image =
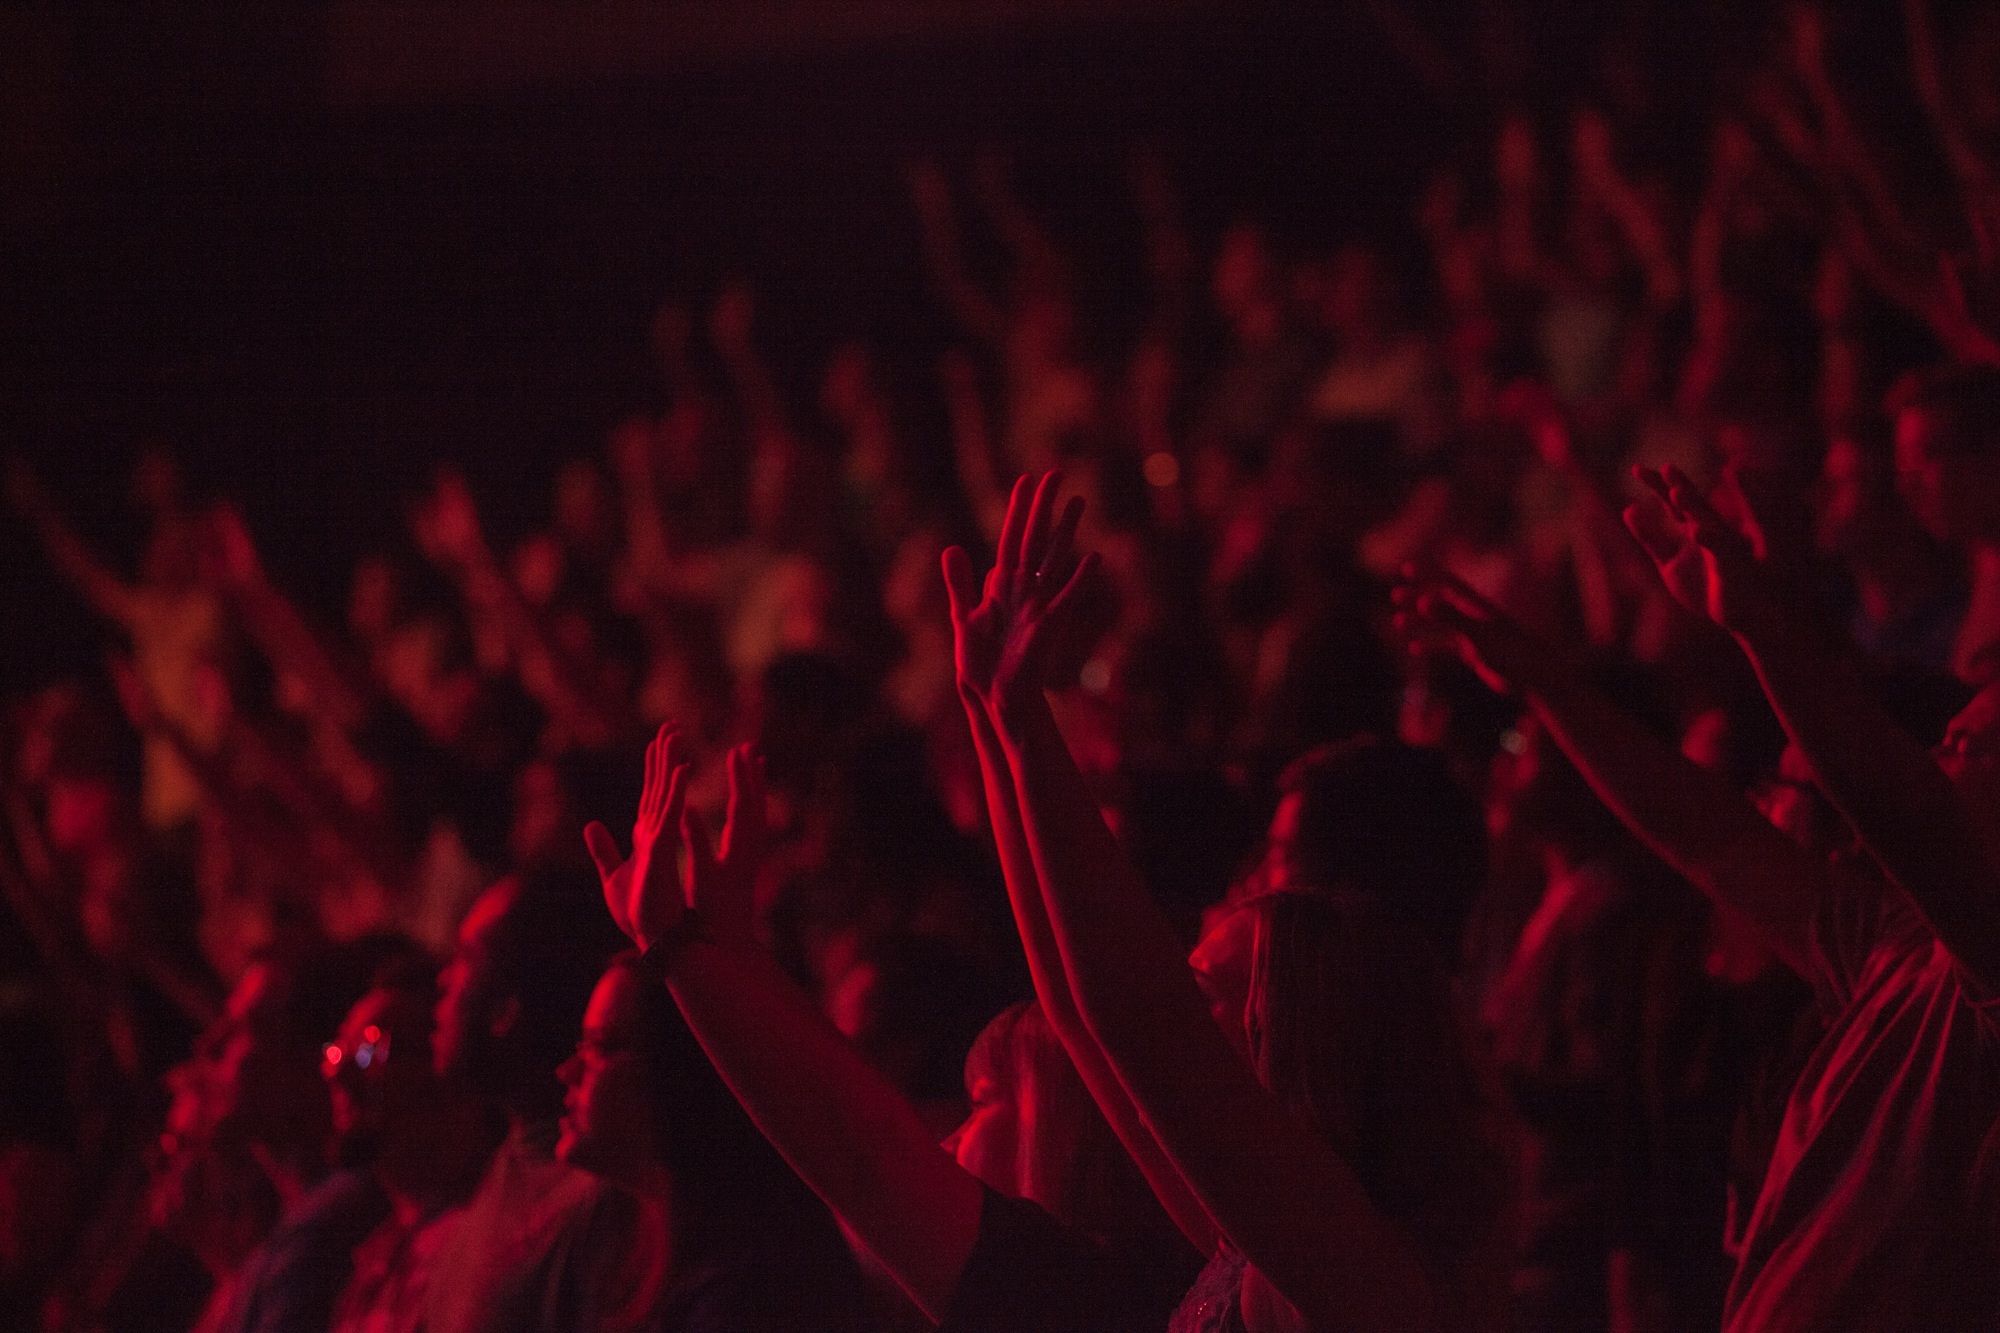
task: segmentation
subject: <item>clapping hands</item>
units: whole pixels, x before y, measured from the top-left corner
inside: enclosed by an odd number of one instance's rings
[[[644,783],[632,835],[632,855],[626,859],[608,827],[594,821],[583,830],[586,846],[598,872],[607,908],[619,929],[641,949],[649,949],[678,927],[690,908],[698,914],[705,936],[721,943],[748,944],[755,941],[755,877],[766,835],[762,761],[747,744],[732,748],[727,759],[729,795],[720,847],[712,845],[702,817],[685,806],[691,771],[681,737],[670,724],[662,727],[646,750]],[[688,851],[689,873],[683,878],[679,861],[684,842]]]
[[[1099,563],[1095,553],[1077,554],[1076,534],[1084,502],[1077,497],[1058,507],[1062,475],[1051,471],[1035,482],[1025,475],[1015,483],[1000,536],[995,565],[980,585],[965,550],[954,546],[943,553],[943,570],[949,598],[959,687],[969,697],[1003,710],[1061,682],[1080,650],[1102,625],[1092,622],[1087,591]]]

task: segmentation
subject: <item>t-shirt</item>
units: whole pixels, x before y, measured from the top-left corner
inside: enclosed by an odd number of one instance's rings
[[[2000,1042],[1994,998],[1958,966],[1906,897],[1885,882],[1870,864],[1855,858],[1837,862],[1832,886],[1812,921],[1810,980],[1830,1022],[1791,1093],[1766,1177],[1749,1220],[1724,1315],[1727,1333],[1929,1330],[1995,1327],[1988,1289],[1995,1258],[1974,1168],[1984,1136],[2000,1111]]]
[[[1186,1285],[1187,1272],[1175,1263],[1147,1263],[1140,1257],[1123,1257],[1063,1224],[1031,1201],[1009,1198],[989,1189],[985,1192],[977,1240],[938,1333],[1160,1333]]]

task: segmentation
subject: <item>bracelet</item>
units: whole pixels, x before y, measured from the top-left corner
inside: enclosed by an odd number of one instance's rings
[[[664,983],[669,969],[680,953],[690,944],[705,937],[704,925],[697,910],[689,908],[664,932],[641,951],[637,964],[639,970],[653,980]]]

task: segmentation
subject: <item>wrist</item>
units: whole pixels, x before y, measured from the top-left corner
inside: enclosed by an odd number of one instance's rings
[[[1019,733],[1048,709],[1047,701],[1042,689],[1036,686],[1016,684],[1008,688],[996,689],[987,696],[987,707],[996,727],[1005,732]]]
[[[706,936],[705,924],[698,912],[691,908],[684,910],[671,925],[641,946],[638,969],[655,981],[664,982],[677,959],[692,944]]]

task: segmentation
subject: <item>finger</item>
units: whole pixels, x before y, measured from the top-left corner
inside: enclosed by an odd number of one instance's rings
[[[1433,585],[1447,603],[1468,617],[1491,620],[1502,619],[1506,615],[1495,604],[1468,584],[1461,578],[1447,571],[1439,570],[1432,577]]]
[[[941,558],[941,567],[948,597],[950,618],[954,626],[963,625],[979,599],[979,591],[970,557],[962,547],[954,545],[944,551]]]
[[[1709,546],[1713,539],[1739,535],[1702,492],[1676,467],[1670,467],[1668,476],[1671,499],[1675,509],[1692,524],[1691,536]]]
[[[1072,497],[1064,506],[1049,538],[1046,552],[1036,572],[1038,579],[1050,581],[1068,578],[1075,555],[1075,539],[1084,509],[1083,497]]]
[[[1007,580],[1012,577],[1016,568],[1029,514],[1031,480],[1027,474],[1022,474],[1014,483],[1000,535],[993,576],[1004,587]]]
[[[1642,466],[1634,466],[1631,470],[1633,477],[1661,499],[1662,503],[1671,503],[1669,496],[1669,484],[1659,469]]]
[[[691,784],[691,766],[685,763],[673,763],[664,806],[661,812],[661,830],[671,830],[677,828],[681,821],[687,789]]]
[[[1050,528],[1054,519],[1062,478],[1060,471],[1052,469],[1042,475],[1036,487],[1020,554],[1022,578],[1032,583],[1035,575],[1042,567],[1048,549]]]
[[[600,823],[594,821],[584,828],[584,842],[599,876],[605,904],[617,928],[630,939],[634,934],[633,902],[627,900],[636,892],[629,882],[619,892],[617,878],[624,862],[612,833]]]
[[[1656,565],[1665,566],[1680,552],[1683,536],[1671,523],[1664,501],[1642,500],[1626,506],[1621,515],[1624,525],[1645,553]]]
[[[760,759],[748,743],[732,748],[727,757],[728,799],[726,819],[720,849],[722,859],[733,864],[740,859],[756,857],[761,844],[764,827],[764,795]]]
[[[689,908],[707,912],[707,906],[703,900],[720,882],[718,862],[705,823],[696,811],[684,810],[680,820],[681,835],[689,850],[690,871],[685,888],[686,903]]]
[[[648,746],[645,764],[645,777],[640,806],[640,817],[651,827],[657,827],[658,817],[665,800],[668,771],[668,758],[675,733],[671,723],[663,723]]]
[[[592,821],[584,827],[583,836],[587,850],[602,881],[608,882],[623,864],[625,859],[612,832],[602,822]]]
[[[1050,599],[1046,614],[1053,617],[1061,616],[1092,582],[1101,562],[1097,553],[1093,551],[1085,554],[1070,577],[1054,597]]]

